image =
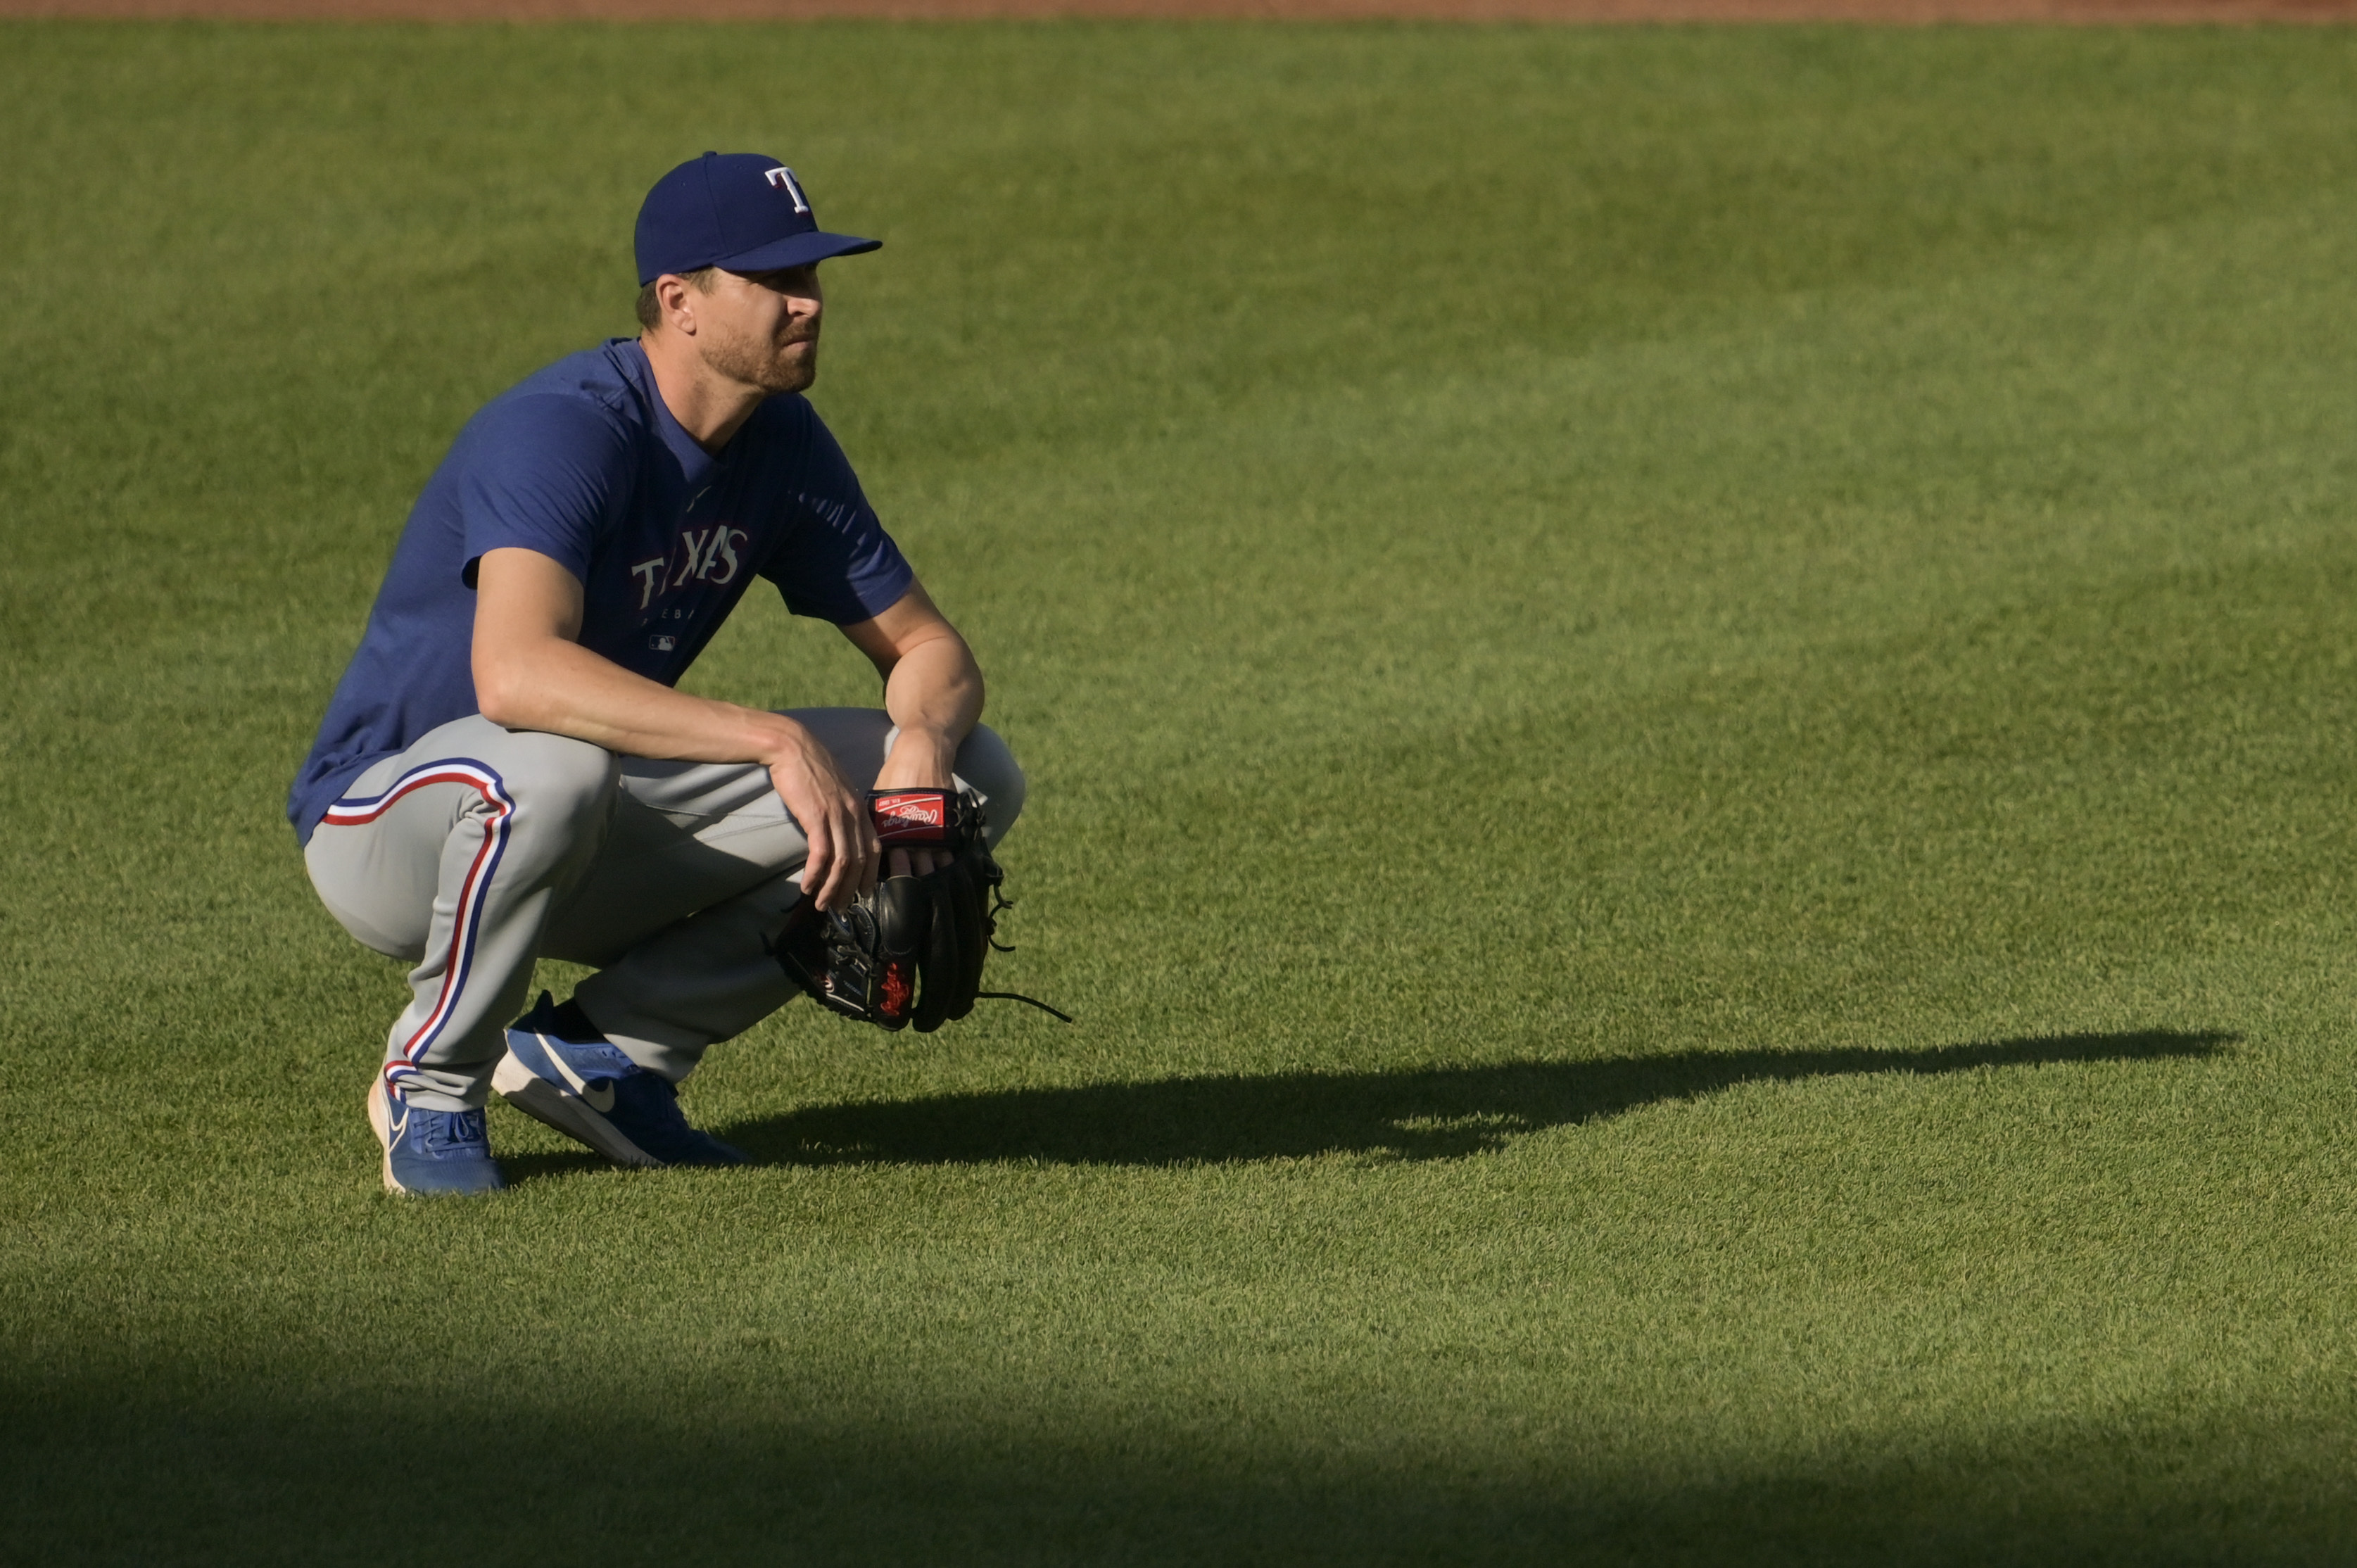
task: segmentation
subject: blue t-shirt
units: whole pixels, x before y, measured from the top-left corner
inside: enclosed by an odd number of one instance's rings
[[[357,649],[289,795],[288,814],[303,842],[354,776],[443,724],[479,712],[471,670],[475,563],[489,550],[512,545],[553,557],[586,585],[581,645],[663,685],[675,685],[757,575],[775,583],[791,612],[847,625],[882,613],[908,591],[913,574],[867,502],[842,450],[803,397],[785,394],[764,402],[718,457],[705,453],[672,417],[636,340],[619,338],[556,362],[490,403],[465,427],[414,507]]]

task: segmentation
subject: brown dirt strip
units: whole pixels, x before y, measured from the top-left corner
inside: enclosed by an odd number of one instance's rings
[[[608,20],[780,20],[825,17],[940,18],[1070,17],[1320,19],[1372,18],[1631,24],[1692,22],[1836,22],[1875,24],[2015,23],[2087,25],[2357,23],[2357,0],[0,0],[0,17],[189,18],[331,20],[531,21],[583,18]]]

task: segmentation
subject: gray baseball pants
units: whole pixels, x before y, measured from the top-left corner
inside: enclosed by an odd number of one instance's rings
[[[631,1059],[677,1083],[692,1071],[708,1046],[741,1032],[791,999],[796,990],[764,948],[796,899],[808,844],[760,765],[649,761],[544,732],[509,731],[478,715],[448,723],[359,776],[316,830],[305,854],[312,883],[331,913],[363,945],[410,964],[411,1001],[390,1030],[383,1069],[390,1088],[420,1109],[453,1111],[480,1107],[505,1047],[504,1026],[523,1008],[540,956],[597,967],[574,994],[584,1012]],[[827,747],[855,788],[876,777],[897,731],[880,710],[833,708],[789,711]],[[978,726],[957,754],[958,782],[982,795],[994,845],[1022,810],[1025,779],[998,736]]]

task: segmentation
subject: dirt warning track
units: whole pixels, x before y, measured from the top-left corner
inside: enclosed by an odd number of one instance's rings
[[[2126,25],[2349,24],[2357,21],[2357,0],[0,0],[0,17],[197,18],[294,20],[781,20],[840,17],[927,19],[1071,16],[1075,17],[1322,19],[1378,18],[1620,24],[1718,22],[1795,23],[1815,21],[1910,26],[1965,23]]]

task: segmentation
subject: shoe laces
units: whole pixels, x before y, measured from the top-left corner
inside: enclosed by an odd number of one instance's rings
[[[425,1144],[429,1155],[444,1157],[473,1149],[488,1151],[488,1141],[484,1112],[479,1110],[440,1115],[425,1129]]]

